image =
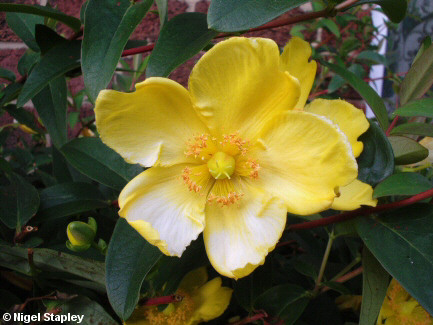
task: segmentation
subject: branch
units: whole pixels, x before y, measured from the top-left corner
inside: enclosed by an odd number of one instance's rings
[[[353,219],[359,216],[367,215],[375,213],[379,213],[410,205],[428,198],[433,196],[433,189],[431,189],[403,200],[391,203],[379,205],[379,206],[371,208],[362,208],[355,210],[346,212],[336,215],[329,217],[323,218],[318,220],[310,221],[291,225],[286,229],[291,230],[295,230],[310,229],[328,225],[337,223],[342,222]]]
[[[363,267],[361,266],[356,269],[344,275],[336,280],[334,281],[338,283],[343,283],[359,275],[363,272]],[[330,290],[330,288],[326,286],[325,287],[324,286],[320,292],[321,293],[323,293],[329,290]]]

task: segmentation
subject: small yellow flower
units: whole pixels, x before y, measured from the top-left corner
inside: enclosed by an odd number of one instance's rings
[[[377,322],[377,325],[433,325],[433,319],[415,299],[394,279],[392,279],[387,291],[383,304],[381,308]]]
[[[290,61],[302,71],[286,69],[285,54],[281,57],[276,43],[270,39],[234,37],[217,44],[202,57],[192,70],[188,90],[172,80],[164,78],[150,78],[136,85],[136,92],[124,93],[111,90],[101,90],[95,105],[96,123],[102,141],[119,153],[129,162],[151,167],[128,183],[119,196],[120,216],[125,218],[145,239],[168,255],[181,256],[186,247],[203,232],[207,254],[213,266],[220,274],[234,278],[246,276],[263,263],[266,255],[274,248],[284,229],[287,212],[302,215],[317,213],[331,207],[339,190],[357,178],[357,165],[352,149],[356,143],[348,129],[345,135],[331,119],[314,112],[315,102],[311,103],[312,111],[302,111],[315,74],[315,70],[307,67],[309,56],[305,57],[305,47],[295,48],[290,53]],[[355,123],[359,120],[368,125],[365,116],[357,114]]]
[[[306,105],[307,100],[313,84],[317,66],[315,60],[309,61],[312,51],[310,45],[306,42],[298,37],[293,37],[286,46],[281,56],[281,68],[287,71],[300,81],[301,91],[301,95],[294,109],[310,112],[327,118],[336,124],[347,137],[351,145],[355,157],[359,156],[363,149],[363,143],[357,140],[360,135],[367,131],[369,124],[363,112],[344,100],[333,100],[317,99]],[[353,210],[361,207],[361,205],[376,206],[378,201],[372,198],[373,190],[371,186],[356,179],[348,185],[339,188],[339,195],[334,201],[331,207],[336,210]]]
[[[125,324],[130,325],[193,325],[212,320],[222,315],[228,306],[232,295],[232,289],[221,286],[222,281],[220,277],[215,278],[208,282],[208,277],[205,267],[190,272],[184,277],[179,286],[177,294],[183,297],[182,301],[169,304],[163,311],[159,311],[156,306],[142,306],[137,308]]]

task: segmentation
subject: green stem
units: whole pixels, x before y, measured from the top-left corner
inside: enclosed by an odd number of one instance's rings
[[[426,164],[416,167],[404,167],[400,170],[403,172],[416,172],[432,167],[432,164],[430,163],[424,163]]]
[[[329,235],[327,246],[325,250],[321,265],[318,276],[316,282],[315,287],[313,291],[313,295],[317,295],[319,291],[326,267],[333,243],[336,237],[334,235],[334,231],[333,229]]]

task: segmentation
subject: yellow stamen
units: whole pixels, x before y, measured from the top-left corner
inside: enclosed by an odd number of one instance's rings
[[[230,179],[235,170],[235,159],[231,156],[223,152],[219,151],[219,152],[215,153],[212,158],[208,161],[207,165],[209,169],[210,174],[216,179],[223,179],[227,178]]]

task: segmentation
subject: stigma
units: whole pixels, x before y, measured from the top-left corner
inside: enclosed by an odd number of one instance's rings
[[[216,179],[226,179],[226,178],[230,179],[233,174],[235,170],[235,159],[231,156],[221,151],[218,151],[213,155],[211,159],[208,160],[207,165],[209,169],[210,174]]]

